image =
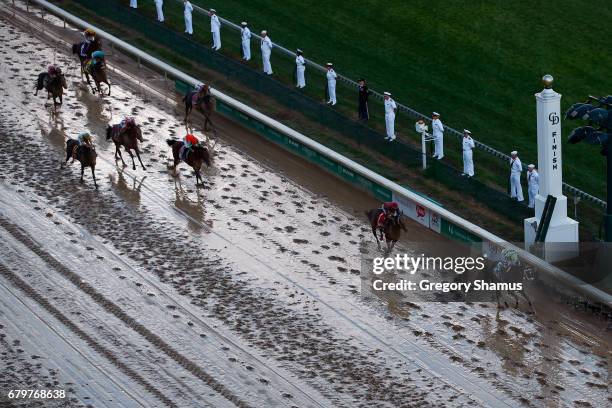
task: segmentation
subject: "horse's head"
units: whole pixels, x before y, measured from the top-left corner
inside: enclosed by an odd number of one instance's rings
[[[61,83],[63,88],[66,89],[68,88],[67,83],[67,81],[65,75],[62,73],[60,73],[60,77]]]
[[[139,125],[134,124],[133,127],[132,133],[136,138],[136,139],[142,143],[144,142],[141,129]]]
[[[208,167],[212,165],[210,153],[208,149],[204,144],[200,143],[196,144],[198,145],[193,146],[193,153],[197,156],[195,157],[201,158]]]

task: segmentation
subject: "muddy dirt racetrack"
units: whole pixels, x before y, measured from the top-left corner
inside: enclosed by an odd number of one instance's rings
[[[204,172],[205,187],[197,190],[191,170],[183,164],[176,179],[168,168],[172,154],[163,140],[185,134],[175,96],[153,72],[138,69],[124,55],[110,55],[112,96],[98,97],[82,84],[75,60],[38,30],[26,29],[21,11],[9,19],[10,5],[2,3],[0,26],[0,365],[0,406],[127,407],[245,407],[582,406],[602,407],[610,403],[610,337],[603,322],[569,307],[536,302],[534,312],[504,309],[497,318],[495,304],[398,304],[360,297],[360,250],[370,238],[362,211],[378,205],[373,199],[218,116],[214,166]],[[134,116],[144,129],[143,159],[148,170],[115,165],[113,145],[104,139],[104,127],[128,115]],[[60,170],[65,140],[83,130],[93,132],[98,154],[98,192],[87,171],[82,185],[77,164]],[[59,113],[53,114],[45,96],[33,96],[35,76],[53,61],[63,67],[70,85]],[[8,391],[16,389],[62,389],[67,397],[55,400],[8,400]],[[444,239],[414,224],[407,235],[420,242]],[[78,38],[76,30],[53,28],[69,43]],[[152,85],[147,89],[131,78],[135,75]],[[411,243],[402,241],[402,250],[411,251]],[[550,308],[562,308],[551,318]]]

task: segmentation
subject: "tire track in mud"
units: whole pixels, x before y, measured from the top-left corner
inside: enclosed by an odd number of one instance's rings
[[[168,407],[178,407],[172,400],[165,396],[162,392],[152,385],[135,371],[121,361],[108,349],[97,342],[89,335],[82,330],[46,299],[31,286],[0,262],[0,273],[16,287],[29,297],[35,301],[48,312],[80,338],[84,340],[90,347],[98,353],[103,356],[127,375],[141,385],[149,392],[155,396]],[[0,218],[0,224],[10,233],[27,246],[27,243],[20,240],[19,236],[15,234],[5,226]]]
[[[0,214],[0,226],[34,253],[48,265],[71,282],[78,288],[89,296],[107,311],[122,321],[129,327],[159,349],[185,369],[201,380],[214,390],[238,407],[245,408],[249,406],[226,387],[217,381],[197,365],[174,349],[159,337],[125,313],[122,309],[99,293],[89,284],[82,281],[81,277],[62,264],[52,255],[43,249],[17,226]],[[150,392],[154,394],[168,406],[177,407],[175,403],[150,384],[136,372],[120,361],[107,349],[98,343],[90,336],[80,329],[66,317],[56,308],[24,281],[1,264],[1,272],[18,287],[36,301],[59,320],[86,341],[89,345],[116,365],[127,374],[133,377]]]

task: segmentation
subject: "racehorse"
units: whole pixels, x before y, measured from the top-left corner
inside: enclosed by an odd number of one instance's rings
[[[203,184],[203,181],[200,172],[203,162],[209,167],[211,166],[211,155],[208,148],[200,142],[192,146],[189,153],[184,161],[194,169],[196,177],[196,186],[198,186],[198,180]],[[185,142],[174,139],[167,139],[166,142],[172,149],[174,164],[174,172],[176,176],[176,169],[181,160],[180,156],[180,152]]]
[[[115,155],[115,161],[119,158],[121,159],[123,166],[126,166],[121,153],[120,147],[123,146],[130,156],[133,164],[133,170],[136,170],[134,158],[130,150],[134,150],[143,170],[146,170],[139,153],[138,142],[144,142],[144,141],[140,127],[133,120],[129,120],[122,129],[122,124],[108,125],[106,129],[106,140],[112,140],[114,143],[116,148]]]
[[[187,93],[183,99],[185,106],[185,122],[187,123],[190,117],[191,112],[194,106],[203,113],[205,117],[204,130],[208,130],[208,124],[213,125],[210,117],[214,109],[214,100],[211,94],[209,85],[202,85],[199,90],[191,91]]]
[[[103,94],[100,84],[105,83],[108,87],[108,95],[112,94],[111,93],[111,86],[108,80],[107,76],[105,63],[103,62],[94,65],[93,63],[87,62],[83,71],[88,84],[91,88],[93,93],[99,92],[97,93]],[[91,87],[90,74],[95,83],[95,88]]]
[[[36,90],[34,94],[36,96],[39,90],[46,89],[47,93],[47,99],[53,96],[54,112],[57,106],[61,106],[63,102],[63,89],[67,89],[67,82],[65,76],[59,69],[56,75],[52,76],[47,72],[40,73],[37,80],[36,85]],[[59,97],[59,103],[55,100]]]
[[[77,55],[79,58],[81,70],[81,75],[83,79],[85,69],[85,65],[92,57],[93,52],[102,50],[102,46],[101,42],[98,38],[94,38],[94,40],[90,42],[84,41],[80,43],[76,43],[72,45],[72,53]],[[85,56],[82,55],[81,50],[86,46],[85,52]]]
[[[376,233],[378,228],[378,220],[383,211],[381,208],[369,210],[365,213],[370,223],[374,237],[377,240],[378,248],[381,249],[380,241],[384,239],[387,245],[387,253],[389,253],[393,250],[394,246],[401,236],[401,230],[406,232],[407,230],[401,214],[391,217],[385,217],[382,229],[380,232],[380,240]]]
[[[66,142],[66,160],[62,163],[62,169],[71,157],[73,163],[75,157],[81,164],[81,177],[80,182],[83,182],[84,171],[85,167],[90,167],[91,169],[95,187],[97,189],[97,184],[95,174],[95,168],[97,155],[94,146],[85,144],[80,147],[77,140],[69,138]]]

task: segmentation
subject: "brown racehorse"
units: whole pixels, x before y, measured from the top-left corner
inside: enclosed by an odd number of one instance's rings
[[[76,147],[76,158],[81,164],[81,177],[80,182],[83,182],[84,171],[85,167],[90,167],[91,169],[95,187],[97,190],[97,183],[95,175],[95,169],[97,154],[93,145],[84,145],[80,146],[77,140],[69,138],[66,142],[66,160],[61,164],[62,169],[71,157],[75,160],[73,155]]]
[[[107,73],[105,63],[103,62],[95,66],[89,62],[87,62],[84,71],[85,77],[88,84],[91,88],[93,93],[103,94],[100,84],[103,83],[108,86],[108,95],[112,94],[111,93],[111,86],[109,81],[107,77]],[[91,86],[90,76],[94,80],[95,88]]]
[[[384,239],[387,245],[387,252],[391,252],[395,244],[399,239],[401,235],[401,230],[407,231],[401,212],[398,216],[386,217],[382,229],[380,232],[380,239],[376,233],[378,228],[378,219],[383,210],[379,208],[370,210],[365,213],[370,223],[374,237],[377,240],[378,248],[381,249],[380,241]]]
[[[64,74],[59,71],[58,74],[52,77],[46,72],[39,74],[37,79],[36,90],[34,94],[36,96],[39,90],[46,89],[47,93],[47,100],[51,97],[53,98],[54,110],[55,112],[56,107],[62,105],[63,101],[63,90],[67,88],[67,82]],[[55,100],[59,97],[59,103]]]
[[[116,148],[115,155],[115,161],[119,158],[121,159],[123,165],[126,166],[121,153],[120,147],[123,146],[132,159],[133,166],[133,170],[136,170],[134,157],[131,151],[133,149],[144,171],[146,168],[141,160],[140,153],[138,146],[138,142],[144,142],[141,130],[139,126],[132,122],[127,124],[122,130],[120,123],[112,126],[108,125],[106,129],[106,140],[112,140],[114,143]]]
[[[196,145],[192,146],[185,162],[194,169],[196,177],[196,187],[199,180],[203,186],[203,181],[200,172],[203,162],[209,167],[211,166],[211,156],[208,148],[200,142]],[[174,164],[174,171],[176,176],[176,169],[181,160],[180,155],[180,151],[185,142],[174,139],[167,139],[166,142],[172,149]]]
[[[185,122],[188,123],[192,110],[194,106],[203,113],[205,117],[204,130],[208,130],[208,124],[213,125],[210,117],[214,109],[214,100],[211,94],[209,85],[202,85],[199,91],[192,91],[187,93],[183,99],[185,106]]]

